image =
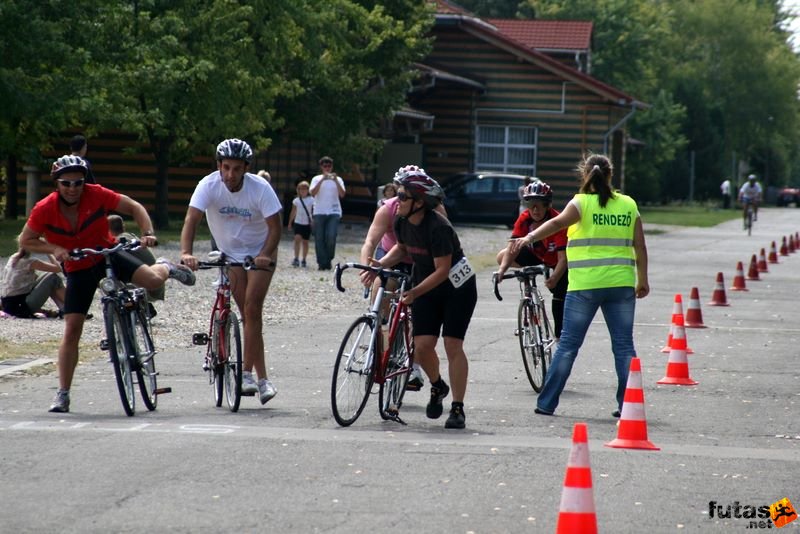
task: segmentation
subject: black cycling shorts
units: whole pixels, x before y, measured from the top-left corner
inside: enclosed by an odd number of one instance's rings
[[[413,332],[414,336],[423,335],[443,336],[464,340],[477,300],[477,291],[476,276],[474,276],[457,289],[453,287],[449,279],[433,290],[415,299],[412,305],[412,312]]]
[[[105,260],[92,267],[72,272],[66,274],[66,286],[64,310],[64,314],[75,313],[86,314],[90,308],[98,284],[105,276]],[[145,263],[127,251],[119,251],[111,256],[111,261],[118,279],[125,283],[130,282],[134,272]]]
[[[543,264],[542,260],[531,251],[528,247],[524,247],[520,252],[515,261],[515,262],[522,267],[538,265]],[[568,289],[568,270],[566,270],[556,285],[556,287],[550,290],[554,297],[561,300],[564,300]],[[545,287],[542,282],[541,287]]]

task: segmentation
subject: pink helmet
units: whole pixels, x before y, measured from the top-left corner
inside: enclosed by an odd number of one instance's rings
[[[424,169],[414,165],[407,165],[399,169],[394,177],[394,183],[403,187],[412,196],[416,198],[425,200],[426,206],[433,208],[441,202],[444,198],[444,192],[439,184],[425,173]]]

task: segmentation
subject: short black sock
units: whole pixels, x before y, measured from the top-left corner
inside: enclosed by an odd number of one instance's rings
[[[436,389],[441,389],[448,384],[446,384],[440,374],[440,376],[437,381],[431,383],[432,386],[438,388]]]
[[[457,408],[461,408],[463,412],[464,403],[462,402],[453,401],[452,403],[451,401],[451,406],[453,409]]]

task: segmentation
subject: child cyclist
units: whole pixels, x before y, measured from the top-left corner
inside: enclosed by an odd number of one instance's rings
[[[442,401],[450,391],[450,386],[442,379],[435,347],[441,332],[449,365],[448,370],[453,392],[450,414],[444,427],[458,429],[466,427],[463,402],[468,378],[468,362],[463,347],[463,341],[477,301],[477,289],[475,275],[464,254],[458,237],[449,221],[435,210],[443,196],[442,188],[420,168],[412,165],[401,168],[393,180],[398,186],[398,218],[393,229],[398,243],[381,259],[375,262],[382,267],[391,267],[410,255],[414,266],[413,278],[414,286],[401,297],[404,303],[412,307],[412,315],[415,356],[431,382],[431,397],[426,409],[427,418],[438,419],[443,413]],[[370,283],[369,276],[361,281]]]
[[[292,206],[286,230],[293,229],[294,233],[294,258],[292,264],[293,267],[308,267],[306,262],[309,246],[309,242],[312,229],[312,218],[311,213],[313,212],[314,198],[309,195],[309,183],[306,181],[302,181],[297,184],[296,189],[297,195],[292,202]],[[302,260],[298,259],[302,256]]]
[[[563,323],[564,303],[568,285],[566,249],[567,243],[567,230],[563,229],[548,237],[523,248],[515,254],[510,251],[511,247],[504,248],[497,254],[498,270],[498,282],[502,280],[502,276],[510,266],[520,267],[544,264],[552,270],[545,284],[552,294],[552,312],[556,341],[560,338]],[[523,195],[527,208],[518,218],[512,231],[511,240],[520,239],[560,213],[552,207],[552,189],[545,182],[532,182],[525,187]]]

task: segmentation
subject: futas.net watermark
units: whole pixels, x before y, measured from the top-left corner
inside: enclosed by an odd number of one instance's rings
[[[745,527],[751,529],[762,529],[781,528],[798,519],[798,514],[789,499],[784,497],[772,504],[756,506],[747,504],[743,504],[738,501],[727,504],[709,500],[708,507],[709,517],[713,519],[738,519],[746,521]]]

